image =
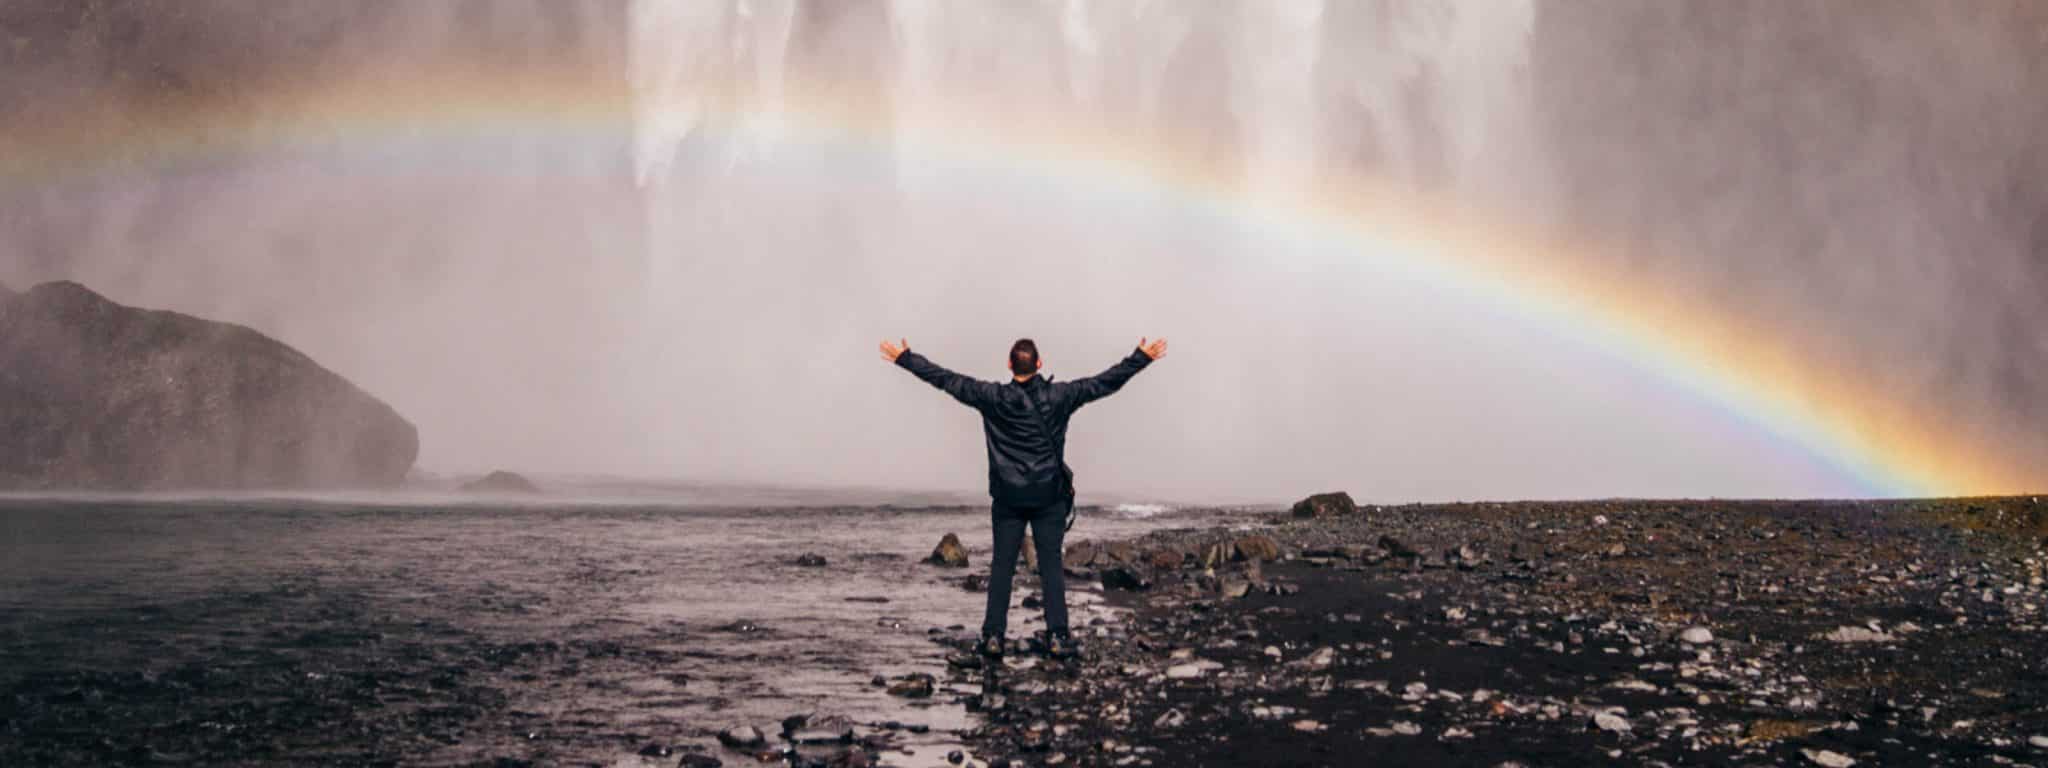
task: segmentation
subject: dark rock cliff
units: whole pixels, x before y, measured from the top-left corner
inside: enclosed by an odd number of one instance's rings
[[[76,283],[54,281],[17,294],[0,285],[0,489],[270,489],[392,486],[402,482],[418,454],[418,429],[389,406],[290,347],[246,327],[117,304]]]

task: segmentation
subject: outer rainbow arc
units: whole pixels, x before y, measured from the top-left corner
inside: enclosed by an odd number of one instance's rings
[[[1510,306],[1640,366],[1839,467],[1882,495],[1959,495],[2022,492],[2041,479],[1985,442],[1944,427],[1940,419],[1811,363],[1769,331],[1702,303],[1565,255],[1587,249],[1498,230],[1449,213],[1454,208],[1355,178],[1329,179],[1286,199],[1253,194],[1223,165],[1170,136],[1134,141],[1108,126],[1046,108],[987,105],[918,111],[913,125],[886,107],[849,98],[845,83],[810,81],[787,84],[774,114],[796,140],[834,140],[953,153],[1017,173],[1082,183],[1098,180],[1143,185],[1266,225],[1311,230],[1370,253],[1391,255],[1461,293]],[[615,81],[477,73],[329,83],[268,94],[260,112],[167,107],[135,119],[0,145],[33,151],[0,157],[0,191],[140,167],[202,161],[218,154],[299,144],[429,138],[468,140],[497,133],[534,132],[618,141],[632,138],[636,114],[629,91]],[[762,114],[739,105],[715,102],[705,105],[703,130],[720,131]]]

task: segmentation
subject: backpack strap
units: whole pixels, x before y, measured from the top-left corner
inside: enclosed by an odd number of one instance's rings
[[[1064,446],[1061,445],[1056,456],[1059,469],[1069,505],[1069,513],[1065,522],[1064,530],[1070,531],[1077,518],[1074,502],[1076,494],[1073,473],[1064,460]],[[1020,385],[1020,389],[1046,440],[1050,442],[1054,440],[1054,432],[1050,421],[1040,407],[1038,401],[1032,394],[1028,385]],[[1044,380],[1049,387],[1051,381],[1049,377]]]

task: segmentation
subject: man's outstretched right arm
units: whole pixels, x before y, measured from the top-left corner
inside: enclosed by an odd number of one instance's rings
[[[990,383],[976,380],[951,371],[910,350],[905,339],[900,345],[885,341],[880,344],[883,358],[908,371],[927,383],[945,392],[963,404],[979,409],[992,402],[994,397]]]

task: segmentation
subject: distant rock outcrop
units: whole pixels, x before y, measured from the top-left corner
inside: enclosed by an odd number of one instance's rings
[[[76,283],[55,281],[16,294],[0,286],[0,489],[279,489],[395,486],[404,480],[418,453],[417,429],[393,409],[292,348],[248,328],[167,311],[144,310],[117,304]]]
[[[494,471],[483,477],[463,484],[460,488],[463,492],[478,493],[521,494],[540,494],[540,489],[526,477],[512,472],[500,470]]]

